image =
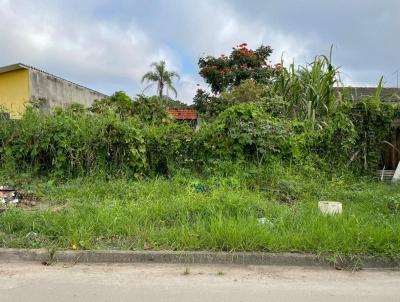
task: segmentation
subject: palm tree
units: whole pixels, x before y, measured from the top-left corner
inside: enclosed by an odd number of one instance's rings
[[[176,77],[177,79],[181,79],[178,73],[174,71],[170,71],[166,70],[166,62],[162,60],[162,61],[153,63],[149,66],[154,67],[154,71],[147,72],[142,78],[142,83],[146,81],[147,82],[153,82],[144,89],[145,90],[157,83],[157,91],[161,99],[163,97],[163,93],[165,88],[167,89],[167,96],[169,90],[172,90],[176,98],[177,92],[172,82],[173,78]]]

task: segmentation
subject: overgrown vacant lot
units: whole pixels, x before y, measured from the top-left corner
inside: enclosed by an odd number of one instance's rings
[[[267,45],[252,50],[244,43],[233,48],[231,55],[216,57],[208,56],[199,59],[200,74],[213,92],[198,88],[192,104],[202,119],[199,127],[174,120],[167,110],[171,105],[188,106],[164,97],[138,95],[133,99],[121,91],[95,102],[88,109],[76,103],[47,113],[40,102],[32,101],[19,120],[0,119],[0,184],[11,184],[34,192],[43,198],[38,204],[14,202],[26,208],[8,208],[0,213],[0,245],[4,247],[39,247],[85,249],[152,249],[237,251],[287,251],[310,252],[331,255],[381,255],[398,258],[400,254],[400,187],[394,184],[384,184],[372,178],[377,169],[393,170],[398,164],[394,159],[399,146],[388,141],[400,119],[400,106],[395,102],[384,102],[381,97],[383,78],[374,94],[355,100],[347,89],[337,90],[336,85],[340,80],[338,69],[331,64],[331,57],[319,56],[304,66],[284,66],[282,62],[270,67],[268,58],[273,50]],[[323,200],[341,201],[344,207],[343,215],[333,216],[320,215],[317,203]],[[157,87],[165,87],[162,80]]]
[[[122,179],[107,181],[98,177],[77,179],[58,184],[39,180],[26,182],[20,179],[21,186],[43,195],[42,205],[36,209],[11,209],[0,214],[0,240],[2,247],[38,247],[92,249],[106,248],[113,249],[149,249],[237,251],[295,251],[328,254],[364,254],[396,257],[400,251],[400,187],[370,179],[319,175],[316,170],[298,172],[298,168],[283,169],[277,164],[268,168],[245,168],[237,166],[231,167],[231,171],[200,178],[193,177],[188,173],[182,172],[170,179],[162,178],[138,181]],[[317,205],[318,200],[337,200],[343,202],[343,215],[328,217],[320,214]],[[262,224],[256,219],[266,218]]]

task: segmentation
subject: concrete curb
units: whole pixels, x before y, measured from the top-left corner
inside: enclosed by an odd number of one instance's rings
[[[0,261],[3,262],[18,262],[22,261],[41,262],[49,261],[51,259],[51,255],[49,251],[46,249],[4,249],[0,248]]]
[[[312,255],[294,254],[284,253],[280,254],[264,253],[236,253],[214,252],[185,252],[163,251],[69,251],[56,251],[53,256],[53,260],[57,262],[92,263],[163,263],[186,264],[227,264],[250,265],[271,265],[294,266],[319,266],[324,264],[324,261],[317,256]]]
[[[355,256],[330,258],[311,254],[289,253],[256,253],[240,252],[236,253],[196,251],[195,252],[157,251],[131,251],[109,250],[80,251],[68,250],[61,250],[51,253],[45,249],[35,250],[0,249],[0,262],[30,261],[35,262],[37,261],[49,263],[55,262],[68,263],[150,263],[191,264],[260,265],[292,266],[313,267],[359,268],[381,268],[400,269],[400,262],[380,257],[357,257]]]

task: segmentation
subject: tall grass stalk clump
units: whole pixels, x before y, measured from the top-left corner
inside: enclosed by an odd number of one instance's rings
[[[314,122],[319,121],[330,114],[334,113],[341,106],[341,101],[335,93],[334,88],[339,82],[339,69],[333,66],[331,60],[331,56],[326,56],[323,55],[315,57],[313,61],[302,66],[301,65],[296,68],[294,62],[287,68],[282,68],[276,77],[272,90],[272,96],[276,95],[281,96],[289,105],[291,115],[296,118],[300,119],[304,119]]]

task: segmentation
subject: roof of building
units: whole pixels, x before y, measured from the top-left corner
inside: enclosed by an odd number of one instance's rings
[[[23,69],[30,70],[34,70],[39,72],[50,76],[77,86],[91,91],[95,93],[103,95],[104,97],[108,96],[106,94],[102,93],[90,88],[84,86],[65,79],[55,75],[42,70],[32,66],[21,63],[15,63],[17,64],[7,65],[9,66],[0,67],[0,74],[17,70]]]
[[[197,120],[198,116],[197,111],[193,109],[187,108],[189,109],[183,108],[173,108],[169,109],[168,110],[169,114],[173,116],[173,118],[177,119],[178,120]]]
[[[350,97],[354,100],[358,100],[376,94],[377,87],[338,87],[334,90],[341,92],[347,91],[348,92]],[[385,101],[389,101],[398,102],[400,101],[400,89],[398,88],[382,88],[381,95],[380,93],[381,98]]]

